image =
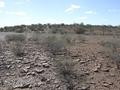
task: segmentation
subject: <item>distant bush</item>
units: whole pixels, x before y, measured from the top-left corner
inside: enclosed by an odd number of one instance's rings
[[[5,39],[7,42],[15,41],[19,41],[22,42],[26,40],[26,39],[25,35],[21,34],[10,34],[6,36]]]
[[[71,35],[65,34],[66,35],[62,35],[61,38],[64,42],[65,44],[66,45],[70,45],[74,43],[75,43],[74,36],[71,37]]]
[[[85,42],[85,37],[81,35],[68,34],[66,34],[62,36],[62,39],[66,45],[73,45],[83,43]]]
[[[26,31],[23,29],[16,29],[15,32],[18,33],[22,33]]]
[[[51,33],[56,34],[56,33],[59,34],[64,34],[69,33],[64,30],[66,29],[60,28],[54,28],[56,29],[52,29],[51,32]]]
[[[62,35],[60,34],[53,34],[53,35],[41,37],[41,38],[45,38],[41,41],[44,42],[47,46],[48,50],[53,54],[57,54],[61,52],[67,53],[65,51],[66,48],[73,45],[78,44],[85,42],[85,37],[76,35],[69,34]],[[70,36],[72,35],[72,37]]]
[[[76,34],[83,34],[87,31],[86,30],[85,28],[78,27],[80,28],[76,28],[75,31]]]

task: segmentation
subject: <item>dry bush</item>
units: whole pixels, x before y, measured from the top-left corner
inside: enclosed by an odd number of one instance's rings
[[[85,36],[81,35],[77,36],[77,39],[79,43],[85,43],[86,39]]]
[[[11,34],[12,35],[8,35],[5,37],[7,42],[10,44],[10,48],[14,55],[16,56],[20,56],[20,57],[24,55],[24,46],[26,38],[24,35],[20,34],[19,35]]]
[[[60,52],[68,53],[66,51],[67,47],[68,48],[71,46],[75,45],[79,45],[80,43],[84,43],[85,41],[85,37],[80,35],[68,34],[63,35],[59,34],[52,34],[54,35],[50,35],[45,37],[46,36],[40,38],[44,38],[44,39],[40,41],[41,43],[41,41],[44,42],[44,43],[49,51],[53,54],[55,55],[56,54]]]
[[[76,63],[73,62],[71,57],[70,57],[68,52],[66,48],[67,48],[69,44],[74,43],[74,39],[75,40],[77,39],[75,38],[80,39],[77,37],[76,36],[72,38],[69,34],[69,37],[66,33],[66,35],[54,35],[46,37],[45,40],[46,43],[45,43],[47,47],[47,49],[51,54],[52,52],[52,55],[54,59],[54,64],[57,70],[58,75],[62,81],[66,84],[67,90],[76,90],[75,87],[76,89],[75,85],[76,87],[76,83],[80,83],[81,79],[82,78],[83,80],[83,77],[82,77],[78,74],[77,73],[76,71],[75,73],[74,67]],[[66,53],[63,53],[64,51]],[[61,51],[62,53],[60,53]]]
[[[0,41],[0,55],[4,55],[4,53],[7,49],[7,47],[8,47],[6,42],[4,41]]]
[[[26,39],[25,35],[21,34],[10,34],[6,36],[5,39],[8,43],[14,41],[18,41],[22,42],[26,40]]]
[[[61,38],[64,42],[65,46],[69,47],[79,45],[81,45],[81,43],[85,43],[86,39],[83,35],[70,34],[66,34],[61,37]]]
[[[64,40],[65,44],[68,45],[75,44],[76,36],[73,36],[73,34],[71,38],[71,35],[72,34],[66,34],[62,36],[61,39]]]
[[[78,90],[78,87],[84,83],[86,83],[86,75],[80,72],[79,73],[77,72],[75,67],[76,63],[77,62],[74,62],[70,56],[58,56],[54,58],[54,62],[55,64],[53,65],[56,65],[58,76],[63,82],[65,82],[67,89],[68,90]]]
[[[55,65],[57,69],[58,75],[60,78],[60,79],[64,80],[65,84],[66,82],[67,90],[74,90],[76,85],[75,83],[79,83],[79,82],[81,78],[79,77],[81,76],[76,73],[78,72],[75,72],[74,67],[76,63],[74,63],[69,55],[67,50],[66,47],[69,46],[67,45],[72,43],[75,41],[72,41],[72,39],[66,35],[66,37],[65,35],[63,39],[63,35],[61,36],[49,36],[45,39],[46,41],[47,47],[50,52],[50,54],[51,52],[54,58],[54,65]],[[58,52],[66,52],[64,53],[58,54],[60,53]]]
[[[47,47],[48,50],[54,55],[60,52],[64,51],[65,47],[65,45],[63,44],[65,44],[63,40],[62,39],[55,36],[49,36],[45,38],[45,43]]]
[[[73,90],[75,86],[74,81],[73,83],[74,79],[77,79],[77,75],[74,71],[74,65],[75,65],[72,61],[72,59],[64,57],[63,58],[57,57],[55,61],[55,66],[56,64],[57,71],[59,75],[57,75],[61,78],[59,79],[63,79],[65,81],[67,88],[67,90]]]
[[[49,36],[46,34],[42,34],[39,32],[33,32],[30,38],[30,40],[34,42],[34,44],[40,45],[40,44],[44,46],[43,44],[45,44],[46,40],[46,38]]]
[[[40,32],[33,32],[31,38],[31,40],[35,41],[39,41],[40,39]]]
[[[10,46],[11,50],[15,56],[17,56],[21,57],[25,54],[24,51],[24,47],[23,43],[19,42],[21,41],[15,41],[17,42],[12,42]]]
[[[84,34],[86,31],[87,30],[83,27],[78,27],[75,29],[75,33],[78,34]]]
[[[0,55],[3,51],[3,48],[2,41],[0,41]]]
[[[73,74],[73,70],[74,64],[70,58],[66,58],[65,57],[61,58],[57,60],[55,60],[56,62],[57,67],[58,65],[59,72],[60,74],[67,78],[66,76],[68,75],[72,75]]]
[[[65,82],[68,90],[73,90],[74,86],[73,81],[72,83],[73,78],[76,78],[76,75],[73,70],[74,66],[72,60],[70,58],[66,58],[66,56],[63,56],[66,54],[62,53],[63,57],[61,59],[61,54],[57,54],[60,52],[67,52],[65,48],[66,48],[66,41],[60,36],[49,36],[44,40],[46,40],[47,48],[48,49],[51,54],[52,52],[52,54],[54,58],[54,65],[55,65],[57,69],[58,75],[60,78],[61,80],[62,78]]]
[[[120,40],[110,40],[112,41],[101,42],[101,45],[105,47],[106,47],[106,51],[105,51],[108,56],[114,61],[115,61],[115,62],[119,70],[120,68]]]

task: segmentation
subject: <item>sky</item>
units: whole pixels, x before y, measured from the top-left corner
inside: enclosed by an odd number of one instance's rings
[[[120,0],[0,0],[0,27],[7,26],[19,25],[24,24],[28,25],[31,24],[35,24],[42,23],[40,24],[51,23],[51,24],[58,23],[56,24],[63,23],[70,24],[75,23],[79,23],[83,22],[85,24],[105,25],[120,25]]]

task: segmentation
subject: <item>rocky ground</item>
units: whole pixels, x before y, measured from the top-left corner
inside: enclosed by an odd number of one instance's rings
[[[105,38],[98,37],[94,37],[94,38],[89,37],[87,42],[86,43],[82,45],[77,47],[73,47],[73,49],[71,49],[72,55],[76,57],[75,60],[77,59],[78,61],[78,65],[77,63],[76,68],[80,74],[80,72],[86,74],[87,74],[86,86],[87,84],[89,87],[89,89],[84,89],[87,90],[120,90],[120,74],[118,69],[117,68],[116,63],[112,60],[110,58],[106,53],[104,53],[105,48],[99,44],[102,40],[103,42]],[[79,52],[76,52],[77,51]]]
[[[2,42],[2,46],[0,54],[0,90],[67,90],[66,84],[59,77],[57,71],[56,73],[56,68],[54,64],[53,58],[49,56],[49,52],[44,49],[42,45],[33,44],[33,42],[27,42],[25,45],[25,55],[22,57],[15,57],[11,51],[8,44]],[[74,62],[76,63],[74,69],[75,67],[75,71],[79,74],[82,75],[83,80],[81,82],[75,90],[120,90],[120,76],[119,71],[117,68],[116,64],[103,52],[105,48],[99,44],[100,41],[105,39],[95,38],[91,37],[93,38],[88,37],[85,42],[77,45],[74,45],[68,48],[68,50],[73,61]]]
[[[10,51],[8,48],[8,46],[4,46],[4,49],[1,54],[0,59],[0,90],[65,90],[65,86],[63,85],[62,85],[61,81],[57,78],[56,73],[54,70],[55,67],[54,66],[52,62],[52,57],[51,59],[48,55],[47,57],[47,52],[45,52],[39,45],[39,49],[37,45],[31,43],[27,43],[25,48],[26,52],[25,51],[26,55],[22,57],[14,57],[14,56]]]

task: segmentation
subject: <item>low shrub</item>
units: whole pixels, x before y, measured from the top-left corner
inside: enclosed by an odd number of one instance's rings
[[[53,54],[55,55],[56,54],[60,52],[64,51],[65,47],[65,45],[63,44],[65,44],[63,40],[61,38],[54,36],[49,36],[45,38],[45,44],[47,45],[47,49]]]
[[[87,30],[86,29],[82,27],[79,27],[75,29],[75,33],[78,34],[84,34]]]
[[[6,36],[5,39],[7,42],[18,41],[22,42],[26,40],[26,39],[25,35],[21,34],[10,34]]]
[[[33,32],[32,35],[31,40],[35,41],[39,41],[40,39],[40,32]]]
[[[62,38],[63,39],[65,44],[68,45],[74,45],[82,43],[86,42],[85,41],[85,37],[81,35],[71,34],[65,34],[67,35],[63,35]]]
[[[67,35],[67,34],[63,35],[56,35],[48,36],[44,39],[45,41],[46,47],[47,45],[47,51],[48,49],[51,54],[52,52],[52,57],[54,60],[54,64],[56,68],[58,75],[62,81],[63,80],[65,82],[67,89],[68,90],[77,90],[75,89],[76,87],[76,83],[78,84],[81,82],[79,81],[83,81],[81,80],[84,78],[79,75],[78,74],[74,69],[74,67],[76,63],[72,61],[72,59],[69,55],[69,51],[68,53],[67,48],[69,44],[72,44],[77,41],[75,41],[76,38],[79,39],[79,38],[75,36],[75,37],[71,38],[73,37]]]
[[[67,90],[73,90],[75,86],[73,80],[77,78],[77,76],[75,72],[74,71],[74,64],[70,58],[67,58],[63,57],[63,59],[57,60],[55,60],[55,63],[57,67],[58,73],[60,77],[60,78],[64,79],[67,87]]]
[[[3,48],[2,41],[0,41],[0,55],[3,51]]]
[[[114,61],[115,61],[116,64],[118,69],[120,69],[120,40],[110,40],[112,41],[101,42],[101,45],[105,47],[106,47],[106,51],[105,51],[108,56]]]
[[[65,29],[59,28],[54,28],[56,29],[52,29],[50,33],[57,34],[65,34],[69,32],[65,31]]]
[[[24,48],[24,44],[19,41],[14,42],[10,43],[10,46],[11,50],[15,56],[21,57],[25,54],[24,50],[25,52]]]
[[[5,38],[8,43],[10,44],[10,48],[13,53],[15,56],[19,56],[20,57],[24,55],[24,46],[26,38],[23,34],[10,34],[12,35],[7,35]]]

